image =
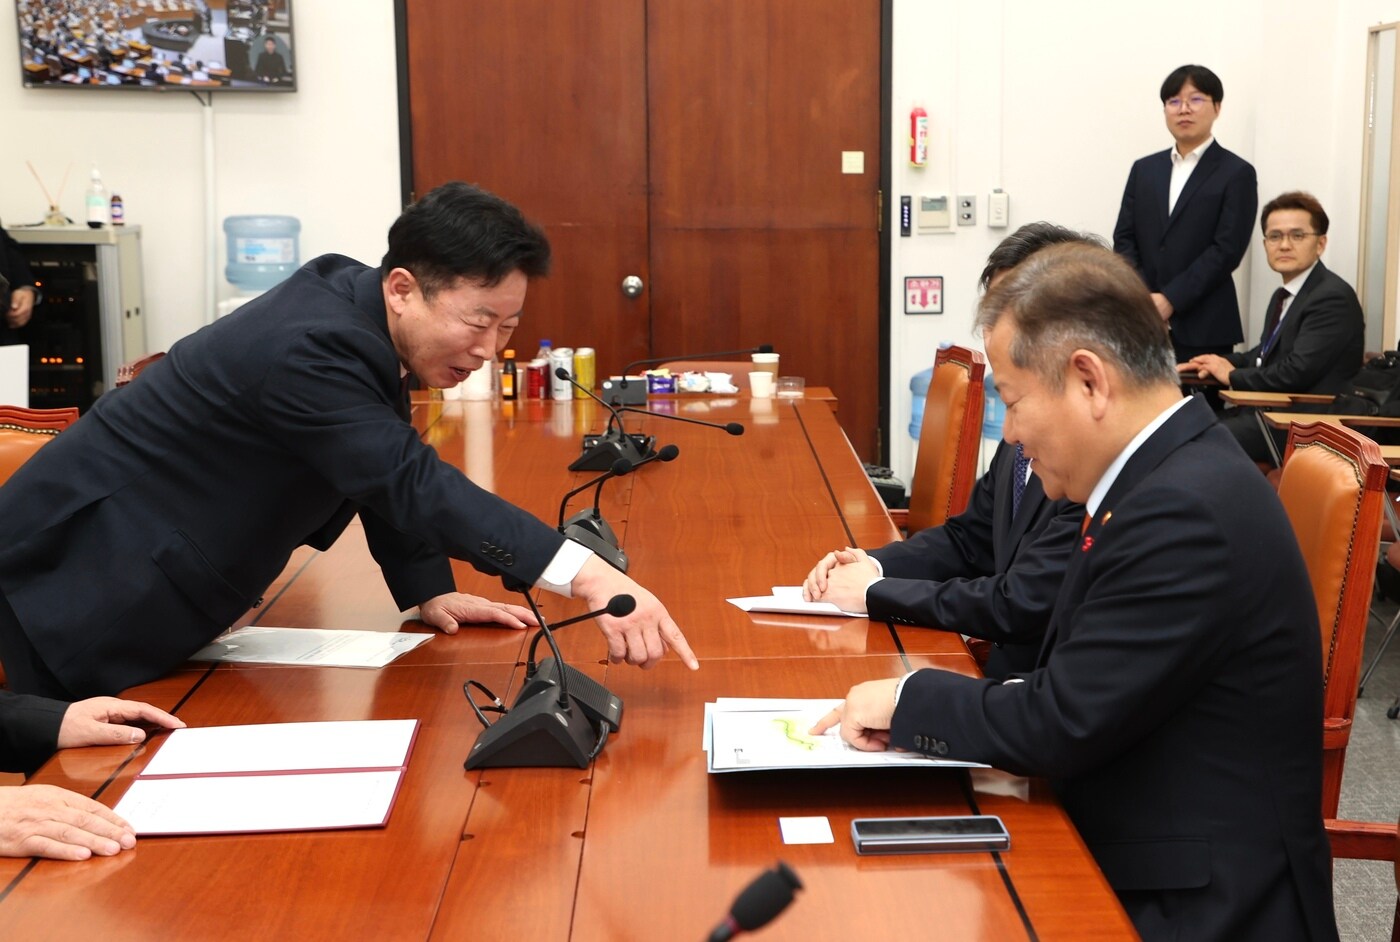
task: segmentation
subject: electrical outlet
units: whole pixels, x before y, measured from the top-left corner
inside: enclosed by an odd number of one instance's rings
[[[957,197],[957,208],[956,221],[958,226],[972,226],[977,224],[977,200],[975,195],[962,195]]]
[[[1006,228],[1009,224],[1009,196],[999,188],[993,190],[988,201],[988,228]]]

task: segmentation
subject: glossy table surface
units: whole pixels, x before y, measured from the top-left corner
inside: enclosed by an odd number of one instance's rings
[[[524,632],[479,628],[438,636],[381,670],[219,665],[190,667],[128,693],[175,711],[190,725],[414,717],[423,723],[393,814],[384,829],[142,839],[134,851],[82,863],[0,860],[0,937],[20,939],[703,939],[747,882],[781,857],[793,866],[807,887],[763,939],[877,938],[1040,939],[1134,938],[1131,926],[1069,822],[1044,784],[993,771],[895,770],[706,774],[701,739],[704,702],[726,696],[840,697],[854,683],[923,667],[978,672],[959,635],[851,618],[745,614],[724,600],[799,582],[820,554],[843,545],[879,546],[895,531],[840,429],[830,401],[680,397],[652,405],[704,421],[745,423],[744,436],[651,417],[627,416],[627,427],[679,445],[681,457],[609,482],[599,504],[632,561],[631,574],[668,604],[703,663],[695,673],[669,658],[653,671],[606,665],[603,637],[587,623],[560,631],[565,656],[625,700],[623,726],[589,769],[462,769],[479,729],[462,696],[463,681],[478,679],[510,702],[522,673]],[[567,472],[583,433],[601,431],[607,414],[591,401],[495,403],[416,401],[413,421],[444,458],[482,485],[554,523],[561,495],[591,475]],[[301,549],[244,624],[423,631],[396,609],[355,523],[327,553]],[[970,813],[1001,814],[1013,837],[1007,852],[872,858],[856,856],[848,832],[853,817]],[[61,751],[33,780],[66,786],[114,805],[162,741],[140,746]],[[834,844],[783,845],[780,816],[827,816]],[[506,599],[499,580],[456,565],[461,590]],[[582,611],[578,602],[543,593],[538,601],[551,620]]]

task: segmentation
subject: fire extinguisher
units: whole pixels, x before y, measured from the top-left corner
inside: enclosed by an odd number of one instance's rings
[[[916,107],[911,110],[910,121],[910,165],[916,167],[923,167],[927,165],[928,157],[928,118],[927,113],[923,107]]]

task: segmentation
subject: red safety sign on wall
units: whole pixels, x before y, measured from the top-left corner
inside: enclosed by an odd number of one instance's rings
[[[905,314],[943,314],[943,276],[926,276],[904,278],[905,298]]]

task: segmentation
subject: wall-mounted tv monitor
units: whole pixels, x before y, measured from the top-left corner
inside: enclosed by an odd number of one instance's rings
[[[21,78],[26,87],[58,88],[284,92],[296,90],[291,0],[16,0]]]

